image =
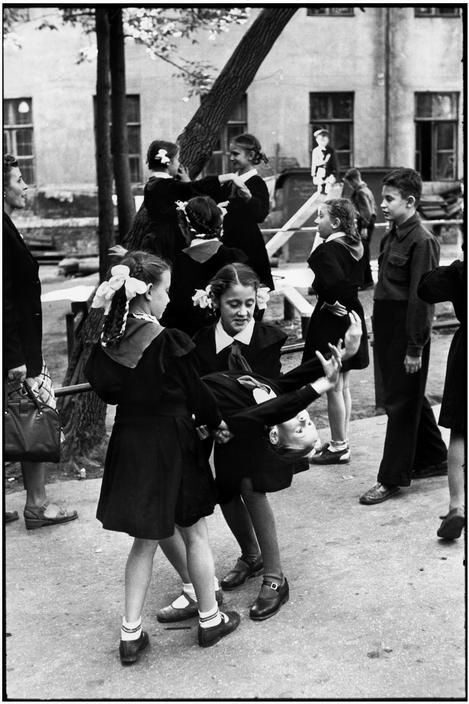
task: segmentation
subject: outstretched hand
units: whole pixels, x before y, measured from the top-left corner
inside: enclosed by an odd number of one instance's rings
[[[315,353],[323,368],[324,375],[331,385],[335,386],[339,380],[340,370],[342,365],[341,361],[342,357],[342,353],[338,347],[329,343],[329,348],[331,352],[331,357],[327,360],[317,349]]]
[[[231,440],[234,436],[229,429],[225,421],[222,420],[219,425],[217,429],[212,434],[214,439],[217,444],[225,444]]]
[[[358,350],[360,343],[362,332],[361,320],[358,314],[354,311],[350,311],[349,314],[350,323],[345,333],[344,339],[344,343],[341,349],[342,359],[345,360],[353,356]]]

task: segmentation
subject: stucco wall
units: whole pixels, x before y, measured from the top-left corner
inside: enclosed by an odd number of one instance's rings
[[[305,8],[300,7],[266,58],[248,92],[248,128],[260,138],[266,153],[273,155],[278,142],[281,156],[295,157],[301,166],[309,166],[309,92],[350,91],[355,92],[354,125],[354,157],[357,166],[378,166],[384,164],[385,143],[384,122],[384,78],[385,64],[384,41],[385,7],[366,7],[364,13],[356,6],[354,17],[307,17]],[[34,29],[35,21],[21,27],[22,50],[4,46],[4,98],[32,97],[37,180],[40,187],[53,185],[72,188],[78,184],[94,185],[96,179],[92,97],[95,92],[96,72],[95,62],[76,64],[80,47],[94,47],[94,35],[85,36],[77,29],[65,26],[58,31]],[[461,91],[460,112],[462,108],[462,20],[446,18],[415,18],[412,7],[392,7],[391,14],[390,163],[414,165],[414,91]],[[187,89],[183,82],[173,76],[175,69],[160,60],[152,61],[143,47],[130,43],[127,47],[127,92],[140,94],[142,156],[150,140],[158,137],[175,139],[199,105],[198,98],[186,99]],[[190,49],[191,53],[221,68],[246,30],[245,24],[219,36],[212,42],[202,34],[201,44]],[[31,9],[32,17],[53,12],[53,8]],[[458,169],[462,175],[462,152],[460,148]]]

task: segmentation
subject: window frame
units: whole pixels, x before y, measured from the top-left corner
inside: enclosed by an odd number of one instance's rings
[[[316,146],[313,134],[318,129],[323,127],[327,129],[331,132],[331,145],[334,149],[339,162],[340,170],[345,170],[353,166],[354,160],[354,121],[355,91],[336,91],[324,92],[326,91],[314,92],[309,91],[309,130],[310,152]],[[351,99],[351,117],[341,118],[337,118],[333,116],[333,98],[338,96],[346,96]],[[349,150],[344,150],[338,149],[334,143],[333,134],[335,125],[344,125],[349,124]],[[313,97],[320,97],[320,96],[328,98],[328,117],[320,120],[312,119],[312,103]],[[346,164],[341,156],[348,153],[347,163]]]
[[[140,98],[140,94],[134,93],[126,94],[126,107],[127,113],[128,101],[129,98],[136,98],[137,100],[139,121],[129,121],[126,114],[126,122],[127,130],[131,127],[138,127],[139,130],[138,139],[140,151],[136,153],[129,150],[128,155],[131,183],[134,186],[139,185],[143,183],[142,153],[141,142],[141,130],[142,124],[141,119]],[[94,128],[96,131],[96,102],[97,96],[93,94],[93,104]],[[137,163],[138,180],[134,180],[132,177],[132,163]],[[109,128],[111,131],[112,122],[110,122]]]
[[[457,179],[457,171],[459,144],[458,133],[459,99],[461,94],[457,91],[415,91],[414,96],[415,151],[415,167],[422,175],[423,180],[438,181],[453,181]],[[451,99],[455,101],[455,114],[451,117],[443,116],[441,117],[433,115],[427,116],[421,116],[417,114],[418,102],[420,95],[437,96],[451,96]],[[420,143],[421,139],[421,124],[431,124],[431,144],[432,148],[430,166],[430,179],[426,179],[426,173],[422,173],[422,152]],[[438,127],[442,125],[452,125],[453,149],[438,149]],[[438,176],[438,157],[442,154],[452,155],[453,159],[453,175],[446,177]]]
[[[5,153],[9,153],[15,156],[24,178],[25,182],[32,186],[36,185],[36,161],[34,131],[33,102],[33,97],[21,97],[17,98],[4,98],[3,105],[3,127],[4,149]],[[30,146],[32,151],[27,155],[18,153],[18,134],[23,130],[27,130],[31,132]],[[18,107],[23,101],[29,104],[29,116],[30,118],[28,122],[9,122],[11,114],[15,115],[19,112]]]
[[[355,17],[354,6],[339,6],[335,7],[327,6],[318,6],[314,7],[307,7],[306,17],[332,17],[336,18],[345,17]],[[340,10],[338,9],[347,10],[347,12],[334,12],[334,10]],[[318,12],[318,10],[324,10],[324,12]]]
[[[431,18],[435,17],[446,18],[450,19],[453,18],[459,18],[461,15],[460,7],[458,6],[453,7],[449,9],[454,9],[456,12],[452,14],[447,12],[442,12],[441,10],[449,6],[418,6],[414,8],[414,16],[417,18]],[[425,12],[426,9],[430,10],[430,12]]]

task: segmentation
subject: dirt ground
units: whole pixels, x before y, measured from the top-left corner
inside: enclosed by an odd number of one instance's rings
[[[70,301],[43,302],[44,341],[43,352],[56,387],[61,386],[63,381],[67,366],[66,331],[66,315],[70,310]],[[443,328],[433,331],[430,366],[427,387],[427,395],[432,405],[441,401],[448,350],[455,328]],[[374,416],[376,412],[375,401],[374,371],[371,347],[369,368],[351,372],[352,402],[352,420]],[[264,320],[280,326],[289,334],[288,343],[301,341],[301,325],[299,317],[291,321],[283,321],[283,297],[279,294],[272,294]],[[73,279],[56,276],[56,267],[44,266],[41,270],[43,294],[61,288],[96,284],[96,275]],[[325,397],[321,397],[309,408],[324,441],[328,439],[327,401]],[[7,464],[5,478],[5,489],[7,493],[22,490],[23,486],[19,464]],[[373,292],[369,290],[360,293],[372,345],[371,327],[372,299]],[[48,482],[77,478],[72,474],[66,474],[59,465],[50,464],[48,470]],[[301,351],[282,355],[282,371],[287,371],[301,362]],[[442,303],[436,309],[436,320],[440,321],[452,317],[452,307]],[[101,467],[87,467],[87,477],[100,477]],[[300,290],[315,305],[314,296],[309,296],[306,289]]]

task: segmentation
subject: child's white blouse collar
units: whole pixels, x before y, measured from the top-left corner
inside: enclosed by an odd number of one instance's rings
[[[257,169],[253,168],[243,174],[239,175],[239,179],[244,183],[252,177],[258,174]]]
[[[227,347],[228,347],[236,340],[249,346],[254,330],[255,320],[253,318],[245,328],[234,336],[230,336],[223,328],[221,320],[219,320],[215,328],[215,334],[216,352],[217,354]]]
[[[341,232],[334,233],[328,236],[324,241],[324,243],[326,243],[332,241],[341,237],[345,237],[346,236],[344,232],[340,231]]]

